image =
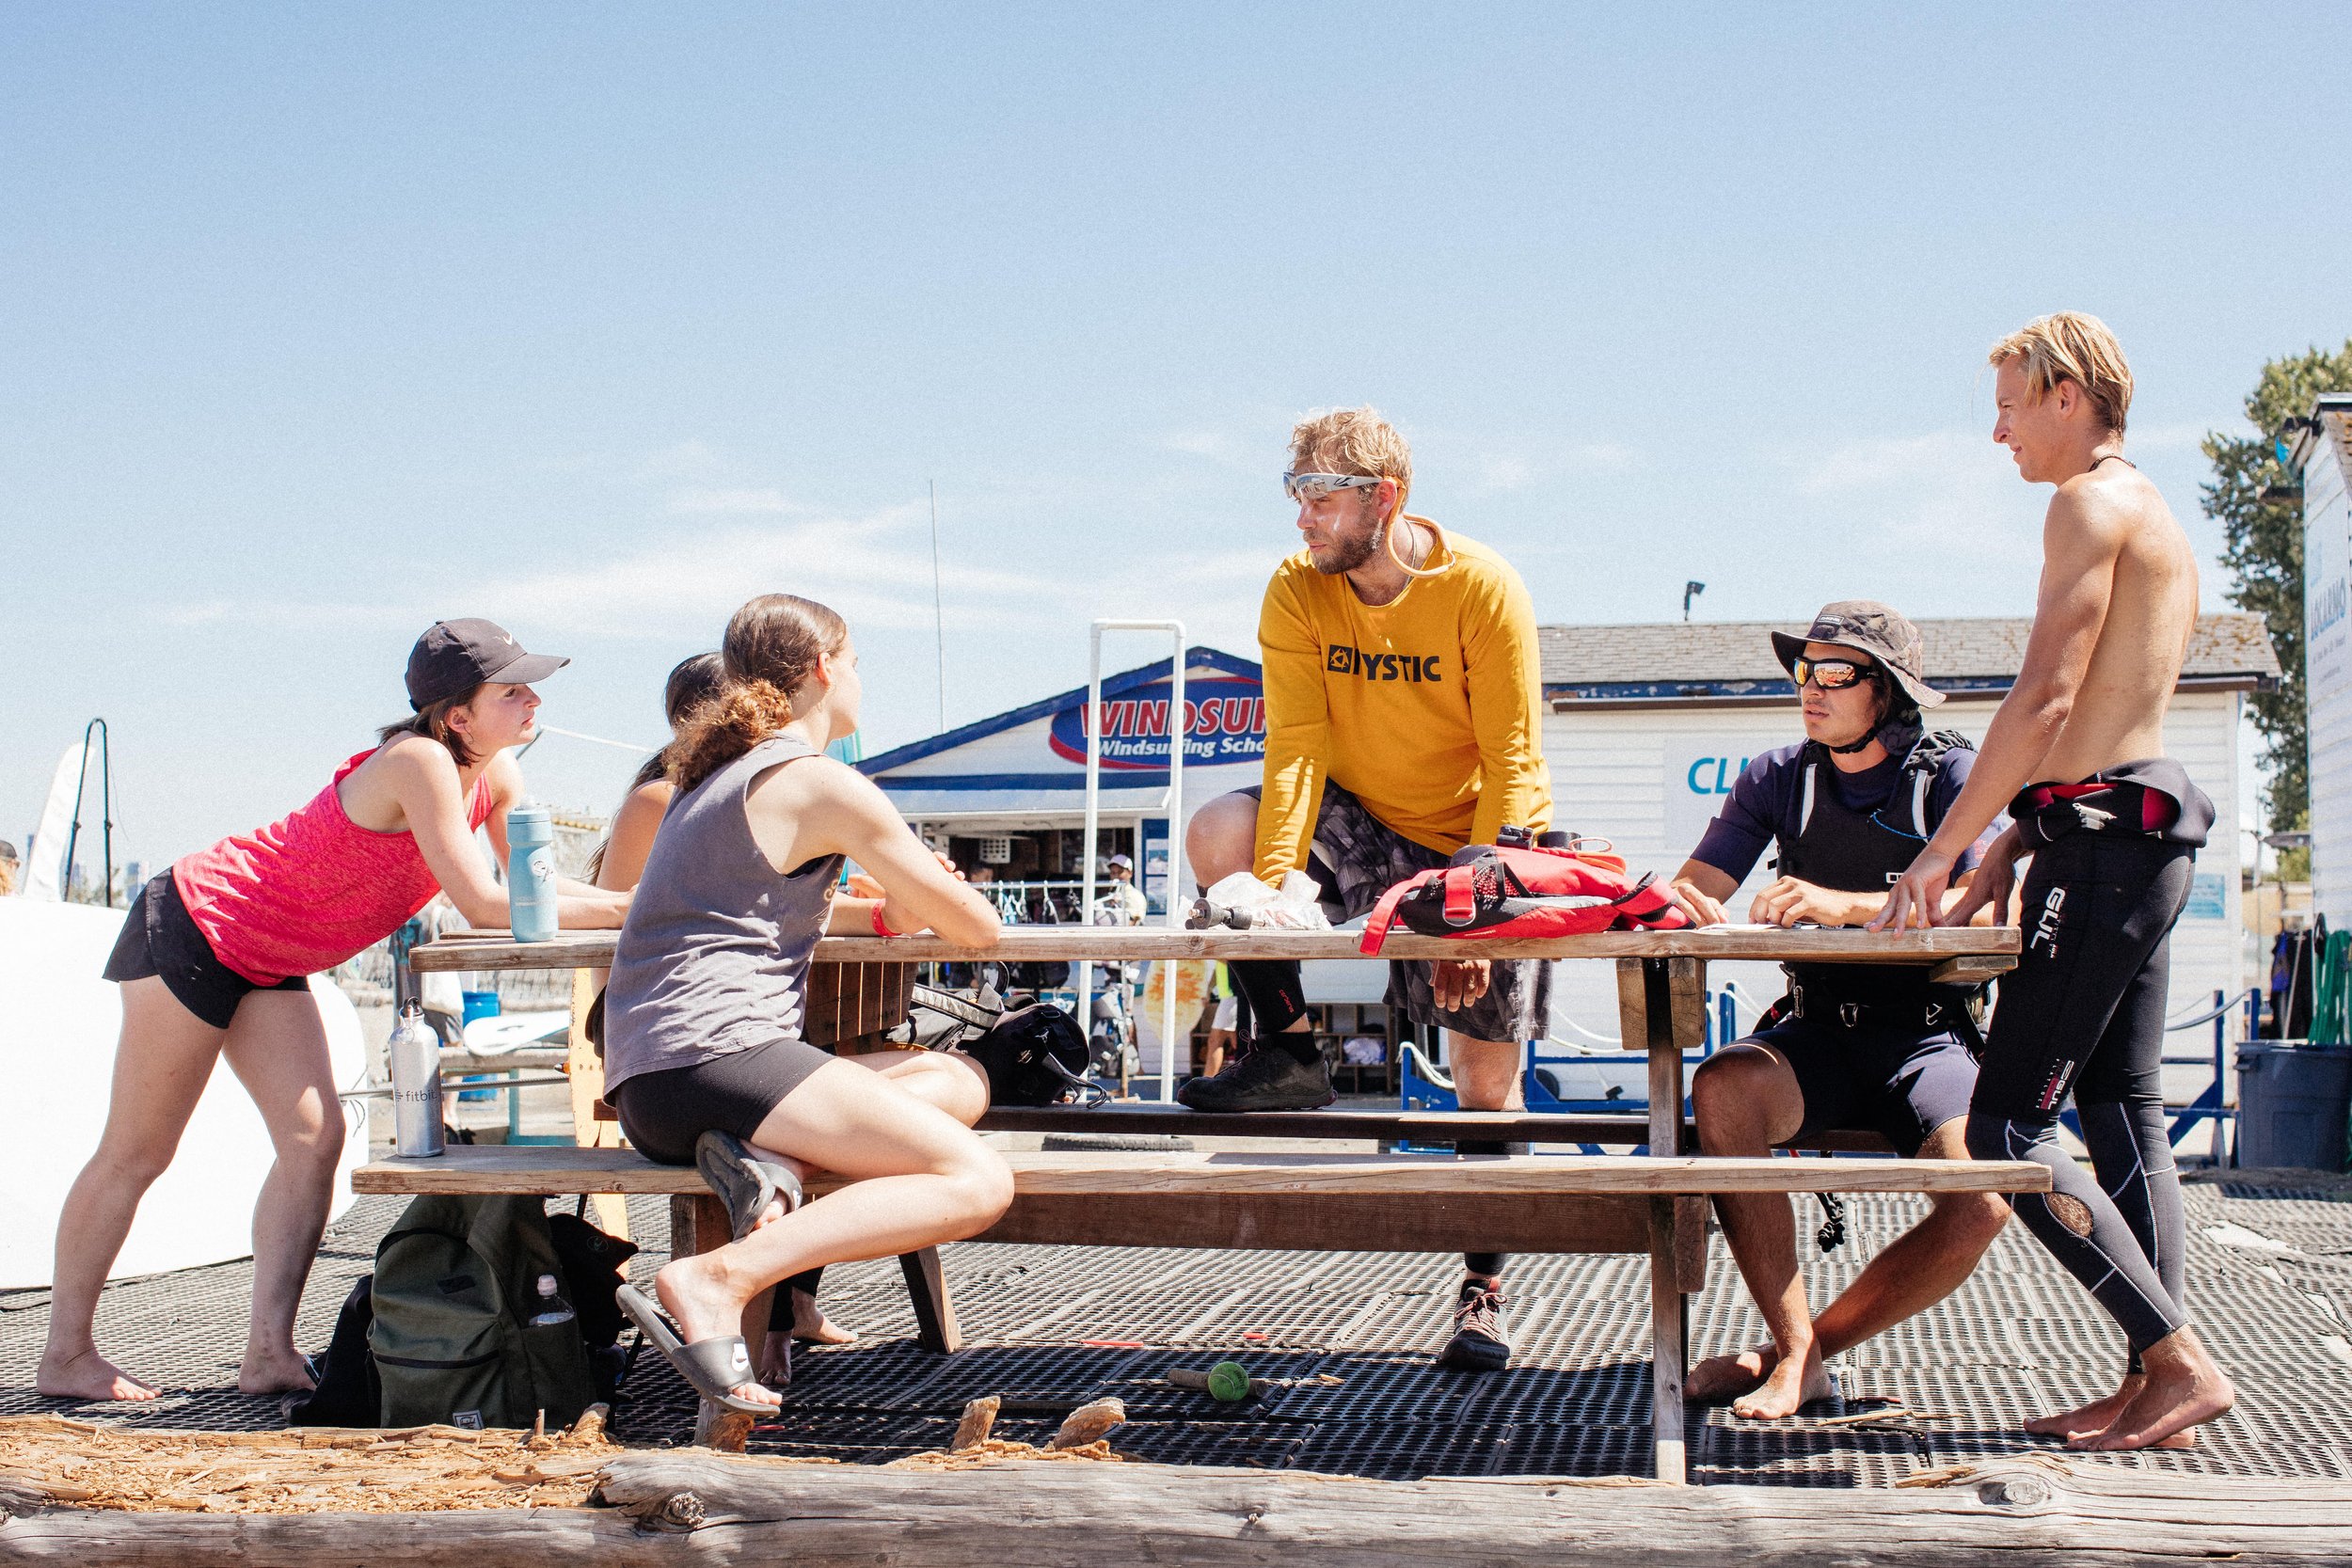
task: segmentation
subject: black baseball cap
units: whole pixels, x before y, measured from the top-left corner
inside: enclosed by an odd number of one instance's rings
[[[1888,606],[1875,601],[1837,601],[1823,607],[1804,635],[1772,632],[1772,641],[1784,668],[1791,668],[1808,641],[1840,646],[1869,656],[1919,707],[1931,708],[1942,705],[1946,697],[1928,685],[1923,667],[1924,639],[1914,625]]]
[[[569,663],[566,657],[530,654],[503,628],[485,619],[468,618],[437,622],[416,641],[409,657],[405,680],[412,709],[421,710],[431,703],[463,695],[483,683],[532,684]]]

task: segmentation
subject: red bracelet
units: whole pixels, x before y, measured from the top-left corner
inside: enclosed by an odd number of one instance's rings
[[[870,909],[871,925],[875,935],[883,938],[894,938],[905,934],[892,930],[883,920],[883,906],[882,902],[876,902]]]

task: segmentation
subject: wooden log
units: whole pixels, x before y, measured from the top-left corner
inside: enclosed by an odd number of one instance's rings
[[[2046,1192],[2049,1172],[2031,1162],[1661,1156],[1396,1156],[1327,1153],[1082,1151],[1013,1153],[1017,1200],[1055,1196],[1108,1200],[1128,1196],[1369,1196],[1399,1197],[1509,1195],[1524,1198],[1606,1195],[1703,1196],[1732,1192]],[[363,1193],[563,1194],[610,1192],[700,1196],[717,1207],[693,1167],[654,1164],[633,1151],[554,1146],[453,1146],[440,1158],[375,1160],[353,1172],[353,1190]],[[845,1183],[819,1172],[805,1184],[812,1196]]]
[[[1970,956],[2014,958],[2020,935],[2014,927],[1941,927],[1926,930],[1871,932],[1859,928],[1763,929],[1718,927],[1673,931],[1613,932],[1558,938],[1465,941],[1408,934],[1391,935],[1379,958],[1695,958],[1915,964]],[[938,961],[1124,960],[1362,959],[1359,934],[1353,932],[1172,931],[1161,927],[1114,927],[1076,926],[1008,927],[992,949],[962,948],[932,937],[827,937],[818,943],[815,961],[901,964]],[[416,972],[609,967],[618,936],[612,931],[577,931],[541,942],[516,942],[503,934],[458,933],[414,948],[409,961]]]
[[[2102,1464],[2007,1460],[1954,1469],[1939,1484],[1883,1491],[1739,1485],[1682,1487],[1549,1480],[1379,1481],[1242,1469],[1009,1462],[962,1471],[802,1465],[675,1450],[628,1453],[608,1465],[599,1508],[246,1515],[98,1512],[12,1502],[0,1523],[0,1564],[159,1568],[319,1568],[320,1563],[364,1562],[389,1568],[469,1568],[510,1560],[564,1568],[675,1568],[682,1563],[822,1568],[900,1560],[938,1568],[1094,1568],[1119,1560],[1258,1568],[1270,1560],[1325,1568],[1478,1568],[1490,1564],[1597,1568],[1804,1568],[1862,1560],[1887,1568],[2059,1568],[2230,1563],[2235,1568],[2308,1568],[2343,1561],[2352,1495],[2340,1481],[2224,1479]]]

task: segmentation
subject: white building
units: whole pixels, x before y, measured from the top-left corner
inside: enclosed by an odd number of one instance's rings
[[[2322,394],[2291,451],[2288,466],[2301,472],[2303,497],[2305,641],[2313,909],[2337,928],[2352,918],[2352,619],[2347,619],[2348,594],[2352,594],[2352,494],[2348,494],[2347,476],[2352,476],[2352,393]]]
[[[1544,747],[1553,774],[1554,826],[1610,837],[1633,863],[1671,875],[1695,845],[1748,758],[1804,738],[1794,692],[1771,646],[1770,632],[1800,628],[1755,622],[1541,627],[1544,688],[1549,706]],[[2279,673],[2276,658],[2259,616],[2233,613],[2201,616],[2167,721],[2168,748],[2217,804],[2214,841],[2198,856],[2195,890],[2174,938],[2170,1012],[2181,1012],[2217,989],[2233,992],[2248,984],[2240,924],[2239,738],[2244,693]],[[2025,619],[1920,620],[1927,676],[1948,698],[1929,721],[1979,740],[2020,666],[2031,623]],[[1614,980],[1597,965],[1564,965],[1555,988],[1555,1010],[1589,1033],[1614,1034]],[[1730,977],[1758,1005],[1779,997],[1782,978],[1773,965],[1712,965],[1710,985]],[[1742,901],[1773,874],[1761,863],[1741,894]]]

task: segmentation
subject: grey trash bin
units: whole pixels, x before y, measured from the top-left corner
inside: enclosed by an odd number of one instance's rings
[[[2237,1053],[2239,1121],[2237,1156],[2240,1165],[2343,1170],[2345,1164],[2347,1103],[2352,1101],[2352,1046],[2290,1041],[2257,1040],[2241,1043]]]

